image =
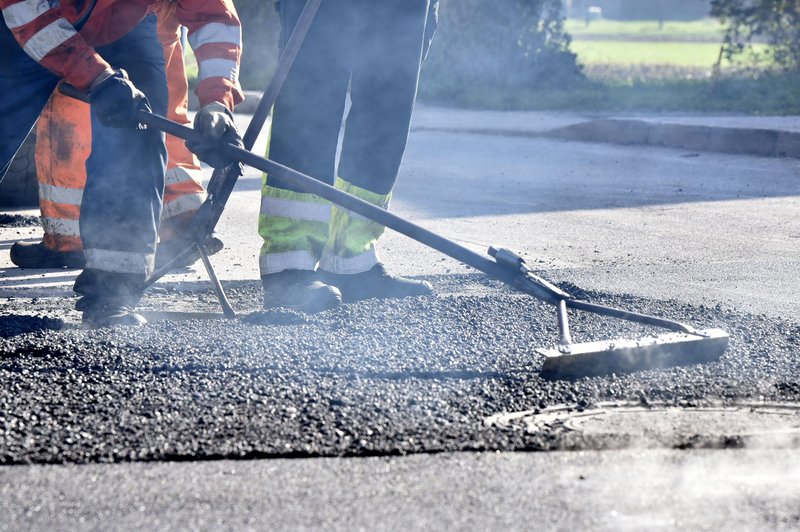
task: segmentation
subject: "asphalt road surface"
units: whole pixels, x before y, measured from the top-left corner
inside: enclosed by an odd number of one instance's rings
[[[798,161],[453,133],[413,133],[392,210],[481,252],[492,243],[519,251],[538,273],[585,298],[729,331],[732,344],[718,363],[552,383],[539,378],[543,358],[533,350],[558,340],[553,309],[398,235],[388,234],[382,250],[392,270],[432,281],[436,295],[393,302],[364,301],[310,317],[289,311],[261,312],[256,260],[259,176],[250,171],[240,183],[219,229],[227,248],[213,259],[241,316],[232,322],[215,318],[215,299],[197,266],[149,291],[141,306],[154,320],[141,330],[79,331],[69,288],[72,272],[5,272],[0,326],[0,464],[0,480],[9,528],[104,526],[258,526],[274,513],[277,527],[529,528],[541,521],[553,528],[618,528],[706,526],[793,528],[800,522],[796,469],[779,466],[799,462],[797,436],[754,451],[735,429],[711,432],[690,422],[649,452],[613,451],[637,446],[628,435],[613,431],[588,435],[541,424],[536,430],[487,422],[491,415],[521,411],[542,412],[565,405],[582,412],[607,403],[692,409],[768,403],[793,407],[800,402],[800,217]],[[582,340],[652,332],[592,316],[574,316],[573,335]],[[727,481],[731,497],[708,499],[714,510],[704,513],[671,476],[686,477],[709,480],[696,491],[702,498]],[[287,509],[284,513],[246,502],[247,482],[256,482]],[[625,489],[626,463],[636,475],[654,475],[638,507]],[[89,480],[122,485],[99,512],[92,490],[76,495]],[[510,498],[522,486],[536,497],[531,477],[548,488],[542,504]],[[595,510],[611,501],[636,517],[628,522]],[[300,458],[304,460],[172,464],[163,461]],[[500,500],[516,500],[505,517],[477,510]],[[428,505],[418,513],[403,514],[379,503]],[[412,485],[416,474],[430,488],[391,492],[388,485]],[[616,491],[580,488],[585,478],[619,487]],[[129,510],[133,492],[147,495],[138,515]],[[363,477],[372,479],[364,493],[348,491]],[[3,233],[6,248],[13,234],[35,237],[35,229]],[[568,452],[489,455],[493,451],[564,451]],[[164,490],[185,498],[181,514]],[[562,461],[577,469],[569,479],[558,472]],[[192,492],[199,478],[212,482],[203,492]],[[769,474],[769,482],[753,481],[748,472]],[[341,503],[341,497],[362,497],[365,504]],[[227,470],[245,471],[243,476],[218,477]],[[382,473],[388,464],[401,469],[397,475]],[[39,464],[85,464],[64,469]],[[420,454],[417,458],[362,458]],[[568,500],[576,492],[587,505]],[[369,516],[366,507],[387,509]],[[238,493],[239,506],[225,501]],[[208,516],[199,525],[191,515]]]

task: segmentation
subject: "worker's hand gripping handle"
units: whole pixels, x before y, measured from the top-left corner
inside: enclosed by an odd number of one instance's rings
[[[204,140],[202,135],[191,128],[182,125],[147,111],[143,110],[138,110],[137,115],[139,123],[182,139],[199,142]],[[87,103],[90,103],[89,95],[73,86],[62,82],[59,85],[59,91],[63,94]],[[236,146],[230,145],[230,148],[236,149]]]

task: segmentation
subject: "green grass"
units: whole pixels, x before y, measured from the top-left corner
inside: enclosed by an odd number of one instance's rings
[[[578,62],[585,67],[587,81],[562,90],[543,89],[536,91],[476,91],[461,95],[467,105],[476,105],[480,99],[484,106],[495,108],[548,109],[605,112],[709,112],[756,114],[800,114],[800,77],[765,74],[770,65],[762,63],[757,70],[763,73],[754,77],[753,70],[742,69],[755,65],[752,53],[741,54],[733,63],[723,58],[719,79],[714,80],[713,69],[718,60],[722,41],[723,26],[716,20],[706,19],[692,22],[665,22],[661,28],[657,21],[594,21],[587,27],[583,21],[567,20],[566,29],[574,37],[570,49],[577,54]],[[754,45],[756,55],[766,50],[765,45]]]
[[[630,83],[600,83],[588,81],[567,88],[549,89],[513,90],[494,87],[460,87],[449,89],[441,87],[434,93],[423,85],[422,96],[428,103],[471,108],[503,110],[557,110],[583,112],[706,113],[734,113],[756,115],[789,115],[800,114],[800,76],[779,76],[765,75],[757,78],[739,77],[722,78],[717,84],[708,79],[690,80],[685,79],[637,81]]]
[[[600,20],[592,21],[588,27],[583,20],[569,19],[565,21],[565,28],[576,40],[602,38],[615,39],[686,40],[721,42],[724,28],[717,20],[708,18],[703,20],[683,22],[673,21],[667,21],[660,28],[658,21],[624,21]]]
[[[571,50],[577,54],[579,63],[587,65],[601,64],[630,65],[667,65],[689,67],[710,67],[717,62],[721,45],[712,43],[632,41],[580,41],[576,40],[571,43]]]
[[[610,65],[634,67],[647,66],[660,66],[710,69],[718,60],[722,38],[722,26],[712,18],[698,21],[680,22],[675,21],[667,22],[660,29],[657,21],[617,21],[603,20],[593,21],[587,28],[583,21],[567,20],[566,27],[573,38],[570,49],[577,54],[579,63],[589,67],[600,65]],[[744,55],[734,65],[723,59],[722,67],[737,67],[740,63],[751,61],[752,55]],[[762,52],[766,47],[756,44],[753,49],[757,53]]]

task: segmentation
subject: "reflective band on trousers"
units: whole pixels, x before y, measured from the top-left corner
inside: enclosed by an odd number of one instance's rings
[[[154,254],[97,249],[92,247],[91,249],[85,249],[86,261],[86,268],[104,271],[113,273],[149,275],[153,272],[154,266]]]
[[[374,246],[366,252],[352,257],[341,257],[327,252],[323,254],[319,262],[319,269],[329,272],[340,274],[350,274],[361,273],[369,270],[379,262]]]
[[[357,213],[351,211],[347,211],[351,219],[360,221],[361,222],[371,223],[373,221],[372,220]],[[380,206],[382,205],[376,205],[376,206],[385,210],[388,210],[388,203],[387,205]]]
[[[83,188],[71,188],[61,187],[41,182],[39,184],[39,197],[44,200],[60,204],[75,205],[80,206],[82,202]]]
[[[331,213],[331,205],[327,203],[306,202],[267,196],[263,196],[261,203],[261,214],[267,216],[279,216],[299,220],[322,222],[326,223],[330,221]]]
[[[379,262],[375,248],[377,241],[383,233],[385,229],[382,225],[338,206],[333,206],[329,235],[320,260],[320,268],[333,273],[346,274],[360,273],[369,270]],[[341,178],[336,179],[336,188],[360,198],[372,204],[386,209],[391,198],[391,193],[381,195],[354,185]]]
[[[287,252],[261,255],[259,261],[261,275],[275,273],[290,269],[305,270],[314,270],[318,260],[308,251],[301,250],[299,251],[291,251]]]
[[[201,205],[205,199],[206,194],[193,194],[182,196],[174,200],[168,202],[164,202],[163,206],[162,219],[167,220],[188,212],[196,211]]]
[[[59,218],[43,217],[42,222],[43,228],[46,234],[51,234],[63,236],[80,237],[79,221]]]
[[[188,168],[177,166],[176,167],[168,168],[165,174],[165,186],[191,181],[198,183],[202,183],[202,172],[200,169]],[[171,153],[168,155],[172,156],[174,154]]]

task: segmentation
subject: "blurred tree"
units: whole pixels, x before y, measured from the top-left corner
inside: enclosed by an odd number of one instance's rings
[[[583,77],[574,54],[569,51],[570,38],[563,30],[562,0],[441,0],[440,26],[425,68],[422,85],[434,88],[433,92],[452,91],[467,85],[478,85],[484,87],[508,87],[565,86]],[[234,0],[242,21],[244,41],[241,74],[242,83],[245,88],[259,90],[264,88],[274,70],[280,26],[273,0]]]
[[[245,89],[260,90],[264,89],[274,70],[277,59],[277,46],[280,30],[280,26],[274,0],[235,0],[235,4],[242,23],[243,41],[243,50],[240,77],[242,85]]]
[[[800,0],[712,0],[712,16],[719,18],[727,27],[724,39],[723,54],[729,59],[751,47],[753,42],[766,42],[769,46],[766,53],[776,66],[785,70],[796,71],[800,70]]]
[[[569,51],[570,38],[563,29],[562,0],[496,0],[489,2],[482,0],[441,0],[439,31],[431,49],[423,80],[429,92],[440,93],[466,86],[525,88],[540,86],[564,86],[582,77],[575,54]]]

